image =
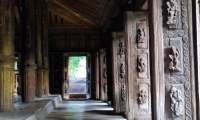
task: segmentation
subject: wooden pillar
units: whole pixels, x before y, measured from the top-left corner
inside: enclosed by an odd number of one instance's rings
[[[151,85],[150,66],[150,62],[149,55],[150,57],[149,46],[149,33],[148,16],[146,12],[125,12],[125,35],[126,33],[125,45],[127,50],[126,53],[126,60],[127,72],[127,89],[128,99],[129,103],[127,103],[127,112],[129,108],[130,114],[128,111],[127,115],[127,118],[131,120],[135,119],[140,120],[150,120],[152,119],[151,100]]]
[[[36,96],[40,98],[41,98],[44,92],[43,89],[43,73],[42,56],[42,33],[41,35],[42,31],[42,1],[40,0],[36,0],[35,3],[35,25],[36,23],[35,29],[35,33],[36,37],[35,35],[36,43],[36,56],[37,70],[37,74],[36,78],[37,82],[36,87]]]
[[[22,101],[25,102],[33,102],[35,98],[35,71],[37,67],[35,63],[35,16],[35,11],[34,7],[35,3],[34,0],[23,0],[22,3],[22,43],[22,59],[21,70],[22,88]]]
[[[13,91],[14,85],[14,59],[15,61],[14,52],[14,29],[15,31],[14,24],[14,1],[12,0],[0,0],[0,111],[13,111],[14,109],[14,98],[13,94],[14,90]]]
[[[96,95],[95,99],[99,99],[100,98],[99,95],[100,88],[99,85],[100,87],[99,82],[99,55],[98,51],[95,55],[95,87],[96,85],[95,90],[96,88],[95,92],[96,90]]]
[[[100,81],[99,79],[100,85],[100,99],[105,102],[107,102],[107,75],[106,60],[106,49],[102,48],[99,53],[100,53],[99,63],[100,67],[99,65],[100,71],[99,69],[100,73]]]
[[[163,61],[164,55],[162,49],[163,51],[163,45],[162,47],[163,41],[163,37],[162,39],[163,32],[162,32],[163,30],[161,26],[162,26],[162,18],[161,1],[157,0],[151,0],[153,1],[149,1],[149,25],[151,30],[150,31],[149,36],[150,34],[151,48],[151,66],[152,66],[151,70],[152,84],[153,102],[152,104],[154,105],[153,110],[153,115],[155,120],[159,120],[164,119],[164,106],[165,101],[164,97],[165,93],[164,78],[164,68]]]
[[[113,70],[112,75],[113,91],[112,89],[113,95],[113,101],[114,111],[117,113],[126,112],[126,101],[127,103],[126,96],[126,73],[125,68],[126,70],[125,61],[125,45],[124,41],[125,37],[124,32],[113,32],[112,34],[113,38],[112,43],[112,72]]]
[[[48,36],[48,27],[47,29],[48,21],[48,14],[47,3],[45,1],[47,0],[43,0],[42,3],[42,19],[41,17],[42,21],[42,32],[41,30],[42,34],[42,50],[43,54],[42,52],[43,58],[43,69],[44,71],[43,76],[44,92],[45,95],[49,95],[49,51],[48,47],[49,49]]]

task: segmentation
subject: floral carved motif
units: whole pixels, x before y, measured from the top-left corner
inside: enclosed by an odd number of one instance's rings
[[[170,0],[166,3],[168,8],[167,7],[168,15],[168,19],[167,23],[169,26],[169,28],[175,28],[176,27],[177,17],[179,12],[179,8],[178,5],[177,0]]]

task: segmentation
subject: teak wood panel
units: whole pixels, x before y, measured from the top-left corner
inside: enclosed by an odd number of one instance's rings
[[[126,70],[127,76],[127,81],[126,79],[127,84],[126,88],[127,92],[127,98],[129,102],[127,102],[127,106],[126,106],[129,111],[127,115],[127,118],[131,120],[133,119],[142,120],[151,120],[152,118],[151,105],[151,83],[150,70],[149,49],[149,33],[148,20],[148,16],[146,12],[126,12],[125,15],[125,32],[126,36],[125,43],[126,53],[125,62],[127,66],[128,66]]]
[[[56,34],[52,34],[48,37],[50,38],[49,44],[49,48],[51,52],[87,52],[98,51],[101,45],[101,39],[100,35],[96,35],[78,34],[75,35],[71,34],[67,35],[61,34],[62,35]]]
[[[100,99],[103,101],[107,101],[107,97],[108,99],[107,94],[107,73],[106,58],[106,50],[107,49],[104,48],[100,49],[99,62],[100,80],[99,79],[100,85]]]
[[[112,81],[114,85],[113,86],[113,101],[114,109],[116,113],[125,112],[126,110],[126,75],[125,67],[126,69],[125,62],[125,54],[124,41],[125,37],[124,32],[113,32],[112,34],[113,38],[112,43],[112,72],[112,77],[113,81]]]

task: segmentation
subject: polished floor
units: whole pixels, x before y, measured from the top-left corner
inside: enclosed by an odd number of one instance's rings
[[[74,100],[72,101],[63,101],[59,102],[55,109],[54,109],[46,116],[45,120],[126,120],[123,116],[119,114],[115,114],[113,111],[113,108],[111,107],[106,103],[100,101],[94,100]]]

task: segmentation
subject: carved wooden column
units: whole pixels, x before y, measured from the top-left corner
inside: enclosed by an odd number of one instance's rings
[[[15,31],[14,24],[14,1],[12,0],[0,0],[0,111],[13,111],[14,109],[14,89],[13,91],[14,85],[14,59],[15,61],[14,52],[14,29]]]
[[[22,3],[22,37],[23,35],[22,42],[22,59],[21,70],[22,88],[22,101],[25,102],[33,102],[35,98],[35,72],[37,65],[36,67],[35,60],[35,20],[34,18],[35,14],[34,10],[35,12],[34,4],[35,4],[34,0],[23,0]]]
[[[113,86],[113,97],[114,95],[113,101],[114,109],[116,113],[125,112],[126,112],[126,100],[127,102],[126,95],[126,73],[125,68],[126,70],[125,61],[125,39],[124,41],[125,37],[124,32],[113,32],[112,34],[113,38],[112,45],[112,59],[113,65],[112,63],[112,68],[113,74],[112,72],[113,81],[112,81],[114,85]]]
[[[44,92],[43,89],[43,73],[42,56],[42,33],[41,35],[42,31],[42,18],[41,20],[42,16],[42,1],[40,0],[36,0],[35,3],[35,25],[36,23],[35,29],[35,33],[36,37],[35,35],[36,43],[36,57],[37,69],[36,84],[37,82],[36,87],[36,96],[40,98],[41,98]]]
[[[125,60],[126,58],[125,66],[128,66],[126,70],[127,76],[127,98],[129,102],[127,102],[127,118],[131,120],[135,119],[140,120],[151,120],[152,118],[151,105],[151,81],[150,72],[149,45],[149,33],[148,16],[146,12],[126,12],[125,15],[125,35],[126,33],[125,46],[126,50],[125,56],[126,54]]]
[[[99,55],[98,51],[95,55],[95,82],[96,86],[95,84],[96,88],[95,86],[96,90],[96,95],[95,99],[99,99],[100,97],[99,98],[100,94],[99,96],[100,89],[99,80]]]
[[[47,29],[48,23],[48,15],[47,4],[46,0],[43,0],[42,3],[42,18],[41,16],[42,22],[41,20],[42,24],[41,34],[42,42],[42,51],[43,59],[42,57],[43,61],[42,59],[43,63],[43,69],[44,71],[43,76],[44,92],[45,95],[49,95],[49,51],[48,47],[49,49],[48,36],[48,27]]]
[[[99,62],[100,67],[99,65],[100,71],[100,82],[99,80],[100,84],[100,99],[103,101],[107,102],[107,75],[106,60],[106,49],[100,49],[100,53],[99,51],[100,55]]]

